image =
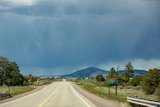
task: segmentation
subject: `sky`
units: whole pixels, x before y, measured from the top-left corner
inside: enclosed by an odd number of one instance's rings
[[[13,61],[17,62],[23,74],[46,75],[57,75],[68,74],[80,69],[93,66],[108,70],[113,66],[114,67],[120,66],[120,69],[124,69],[126,63],[131,61],[135,69],[142,69],[147,70],[155,67],[160,68],[160,4],[160,0],[0,0],[0,55],[8,58]]]

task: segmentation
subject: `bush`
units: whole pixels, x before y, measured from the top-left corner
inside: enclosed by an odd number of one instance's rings
[[[145,74],[143,82],[143,87],[142,87],[144,92],[147,94],[153,94],[158,86],[160,82],[160,69],[149,69],[149,71]]]
[[[143,76],[142,75],[139,75],[135,76],[129,81],[130,85],[135,86],[140,85],[141,81],[143,81]]]
[[[131,88],[134,90],[141,90],[143,88],[141,86],[137,86],[135,87]]]
[[[156,90],[155,91],[155,95],[159,96],[159,100],[160,98],[160,82]]]
[[[153,87],[148,83],[149,84],[146,83],[143,87],[143,91],[147,94],[153,94],[155,91],[155,87]]]
[[[96,76],[96,80],[99,82],[104,82],[105,80],[105,78],[100,74]]]

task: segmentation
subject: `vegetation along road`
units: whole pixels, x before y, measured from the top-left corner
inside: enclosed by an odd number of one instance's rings
[[[97,104],[99,103],[103,103],[103,102],[102,102],[98,102],[99,99],[100,101],[99,97],[93,98],[94,97],[96,96],[90,95],[89,93],[85,94],[87,95],[87,99],[83,93],[86,93],[82,91],[80,93],[76,90],[80,90],[79,87],[74,84],[69,83],[71,82],[66,82],[64,81],[62,82],[54,82],[51,84],[47,86],[41,90],[32,94],[20,98],[6,103],[0,104],[0,107],[95,107],[101,104]],[[120,106],[118,103],[119,102],[113,102],[113,101],[109,104]],[[93,103],[92,100],[92,99],[94,99]],[[98,101],[97,102],[95,101],[96,99]],[[106,103],[106,100],[103,101]],[[92,98],[90,101],[91,96]],[[81,93],[83,94],[80,94]]]

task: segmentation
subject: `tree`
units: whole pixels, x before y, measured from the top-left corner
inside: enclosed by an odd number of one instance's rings
[[[10,62],[9,59],[4,57],[0,56],[0,85],[6,84],[7,86],[14,85],[23,85],[23,80],[24,82],[23,76],[20,72],[19,67],[15,62]]]
[[[1,80],[0,85],[6,84],[7,86],[7,78],[11,77],[10,76],[9,73],[10,75],[8,68],[9,62],[8,58],[7,58],[0,56],[0,82]]]
[[[25,86],[29,85],[29,83],[26,77],[24,76],[23,75],[24,79],[23,84]]]
[[[125,71],[124,74],[121,75],[123,75],[126,82],[128,82],[130,78],[132,78],[134,75],[133,67],[131,63],[132,62],[128,62],[125,67]]]
[[[0,85],[1,87],[3,85],[3,81],[4,77],[3,79],[4,73],[3,69],[0,69]]]
[[[19,67],[16,63],[17,62],[10,62],[8,66],[9,71],[11,72],[15,72],[19,73],[20,72]]]
[[[11,80],[11,84],[10,85],[14,86],[19,85],[17,86],[23,85],[24,79],[23,75],[17,72],[12,72],[11,75],[12,76]]]
[[[24,77],[27,79],[29,85],[33,85],[33,83],[37,81],[38,77],[34,76],[33,76],[30,74]]]
[[[153,68],[155,69],[149,69],[149,70],[145,75],[143,81],[143,87],[142,85],[143,91],[147,94],[153,94],[160,83],[160,69]]]
[[[23,85],[24,79],[23,75],[20,73],[19,66],[15,63],[17,62],[10,62],[8,66],[8,69],[10,73],[10,81],[11,79],[10,85],[14,86],[19,85],[17,86],[22,85]]]
[[[96,76],[96,80],[99,82],[104,82],[105,80],[105,78],[100,74]]]
[[[8,58],[7,58],[0,56],[0,68],[2,69],[6,69],[7,66],[9,62]]]
[[[118,78],[118,74],[114,68],[112,67],[110,70],[109,74],[107,75],[107,79],[112,79],[117,80]]]
[[[105,78],[100,74],[96,76],[96,80],[98,81],[100,87],[100,89],[102,84],[101,83],[105,81]]]
[[[140,84],[143,80],[143,76],[141,75],[137,75],[135,76],[129,81],[131,85],[135,86],[140,85]]]
[[[115,93],[117,96],[117,88],[119,79],[118,76],[118,72],[117,73],[116,71],[113,67],[110,69],[109,75],[108,73],[107,77],[108,83],[109,95],[110,93],[110,86],[115,86]],[[118,71],[118,68],[117,70]]]

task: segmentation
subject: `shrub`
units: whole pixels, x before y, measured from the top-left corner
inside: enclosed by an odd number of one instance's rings
[[[96,80],[99,82],[104,82],[105,80],[105,78],[100,74],[96,76]]]
[[[141,75],[136,75],[138,76],[135,76],[128,82],[133,86],[141,85],[140,84],[143,79],[143,76]]]
[[[159,98],[159,102],[160,100],[160,82],[158,86],[157,88],[158,89],[156,89],[154,94],[158,96],[159,96],[158,100]]]
[[[153,94],[158,86],[160,82],[160,69],[149,69],[149,71],[145,74],[143,82],[143,87],[142,87],[144,92],[147,94]]]
[[[137,86],[135,87],[131,88],[134,90],[141,90],[143,88],[141,86]]]

